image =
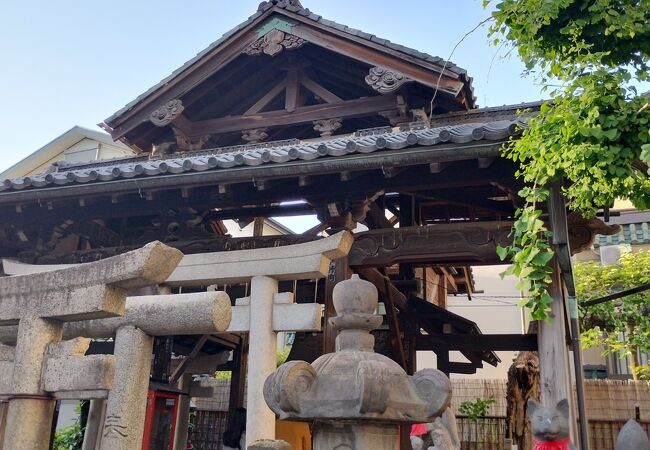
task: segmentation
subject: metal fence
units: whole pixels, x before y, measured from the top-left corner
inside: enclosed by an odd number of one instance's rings
[[[489,416],[473,420],[463,416],[457,416],[456,419],[461,446],[461,450],[503,450],[505,447],[506,421],[504,417]]]
[[[222,436],[225,431],[228,414],[224,411],[197,411],[196,417],[194,422],[194,426],[189,435],[189,439],[195,450],[221,450],[222,446]]]
[[[493,416],[478,419],[474,421],[464,416],[457,416],[457,423],[459,435],[461,442],[461,450],[502,450],[506,448],[506,418]],[[591,450],[615,450],[615,443],[621,428],[625,425],[626,421],[606,420],[599,420],[589,419],[589,437]],[[643,428],[650,436],[650,422],[641,422]]]
[[[625,425],[626,421],[598,420],[589,420],[589,432],[590,450],[615,450],[615,443],[621,428]],[[650,434],[650,422],[640,422],[646,433],[646,434]]]

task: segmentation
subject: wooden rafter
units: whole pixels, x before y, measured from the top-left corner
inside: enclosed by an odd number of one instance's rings
[[[192,124],[191,136],[222,133],[251,129],[291,125],[336,117],[347,118],[359,117],[376,114],[382,111],[394,109],[397,104],[396,96],[392,95],[369,97],[321,105],[298,107],[291,114],[284,110],[267,112],[251,115],[246,115],[234,117],[228,117],[199,121]]]
[[[303,74],[300,81],[303,86],[310,91],[315,95],[319,97],[326,103],[335,103],[343,101],[342,99],[315,81],[307,75]]]
[[[287,81],[285,80],[277,84],[273,87],[261,98],[244,113],[244,116],[258,113],[274,99],[283,91],[287,88]]]
[[[287,79],[285,97],[285,110],[291,113],[295,111],[297,107],[301,106],[300,91],[300,83],[301,73],[295,69],[290,69],[287,75]]]

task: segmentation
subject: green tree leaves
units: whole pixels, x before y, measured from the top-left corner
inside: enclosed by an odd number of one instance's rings
[[[650,367],[641,365],[636,360],[637,351],[644,353],[650,353],[650,290],[614,301],[586,307],[581,307],[580,312],[581,327],[585,330],[582,337],[583,346],[587,348],[605,345],[604,354],[617,354],[622,357],[630,356],[637,375],[650,379]],[[593,262],[576,264],[574,270],[579,305],[586,301],[618,291],[629,289],[650,282],[650,250],[623,254],[618,264],[605,266]]]
[[[563,192],[571,209],[587,217],[593,216],[598,209],[610,207],[617,198],[629,199],[639,208],[650,207],[650,182],[648,176],[650,157],[650,97],[637,95],[636,85],[649,79],[650,41],[650,0],[504,0],[496,5],[492,14],[495,19],[489,33],[494,42],[508,41],[516,50],[530,72],[535,72],[548,87],[550,79],[559,80],[561,86],[554,92],[552,100],[543,104],[538,115],[529,120],[519,139],[512,140],[504,147],[503,155],[519,164],[518,174],[530,187],[520,192],[527,205],[519,210],[513,231],[514,245],[498,251],[501,258],[509,257],[513,265],[507,272],[520,278],[519,286],[529,291],[527,305],[534,319],[547,319],[549,297],[546,291],[549,279],[543,271],[541,262],[551,257],[552,251],[544,242],[549,232],[535,221],[541,220],[540,205],[545,199],[538,188],[560,179],[566,180]]]

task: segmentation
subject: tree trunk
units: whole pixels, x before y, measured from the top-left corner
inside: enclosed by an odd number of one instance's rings
[[[531,450],[531,438],[530,423],[527,417],[526,410],[526,405],[529,398],[539,400],[541,395],[540,382],[539,358],[536,352],[522,352],[515,360],[508,371],[507,392],[507,437],[511,438],[513,443],[517,444],[520,450]]]

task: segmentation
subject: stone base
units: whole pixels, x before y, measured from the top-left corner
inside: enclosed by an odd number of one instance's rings
[[[281,440],[259,440],[252,443],[249,447],[248,445],[248,450],[291,450],[290,444],[285,441]]]
[[[359,450],[363,449],[382,450],[399,450],[399,426],[395,424],[371,424],[356,422],[343,422],[333,423],[315,422],[313,428],[313,450]]]

